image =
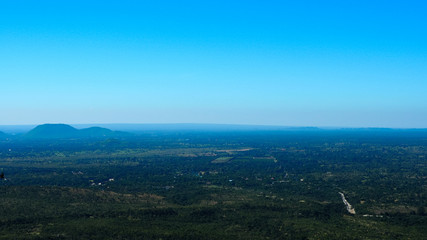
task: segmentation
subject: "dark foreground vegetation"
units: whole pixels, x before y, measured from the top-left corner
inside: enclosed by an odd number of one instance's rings
[[[3,138],[0,142],[0,167],[5,175],[0,180],[0,239],[424,239],[427,234],[427,132],[419,130],[314,130],[284,131],[153,131],[140,134],[101,138],[47,139]],[[353,215],[347,211],[339,193],[343,193],[357,213]]]

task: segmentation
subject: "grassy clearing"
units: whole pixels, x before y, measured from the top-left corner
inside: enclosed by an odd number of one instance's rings
[[[210,163],[226,163],[230,161],[230,160],[234,158],[232,157],[221,157],[217,158]]]

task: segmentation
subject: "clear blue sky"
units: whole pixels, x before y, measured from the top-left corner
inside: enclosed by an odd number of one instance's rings
[[[49,122],[78,123],[217,123],[301,126],[323,126],[427,128],[427,2],[423,1],[238,1],[85,1],[1,0],[0,5],[0,124],[37,124]]]

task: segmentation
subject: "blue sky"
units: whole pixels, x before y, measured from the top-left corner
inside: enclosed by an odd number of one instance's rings
[[[422,1],[149,1],[38,1],[2,0],[0,4],[0,125],[15,124],[37,124],[49,122],[76,123],[212,123],[311,126],[427,128],[427,4]]]

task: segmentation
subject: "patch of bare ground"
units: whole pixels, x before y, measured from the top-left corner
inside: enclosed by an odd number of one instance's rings
[[[218,204],[218,201],[212,200],[201,200],[200,205],[203,206],[214,206]]]
[[[220,150],[216,150],[216,152],[225,152],[231,154],[235,152],[243,152],[253,150],[253,148],[245,148],[243,149],[230,149]]]
[[[220,157],[216,159],[212,161],[210,162],[212,163],[225,163],[231,160],[233,157]]]
[[[408,214],[412,212],[416,212],[417,210],[417,208],[412,206],[398,205],[394,206],[384,206],[376,208],[375,208],[372,210],[374,214],[387,214],[387,213],[391,214],[400,213],[404,214]]]

